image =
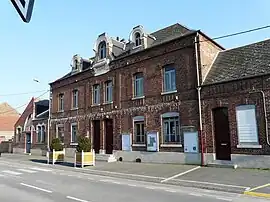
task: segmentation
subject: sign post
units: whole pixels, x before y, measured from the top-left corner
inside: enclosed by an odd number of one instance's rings
[[[31,19],[34,3],[34,0],[11,0],[11,1],[13,5],[24,22],[29,23]]]

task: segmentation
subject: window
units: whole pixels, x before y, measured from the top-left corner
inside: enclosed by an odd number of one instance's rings
[[[137,73],[136,75],[135,73],[134,80],[134,97],[142,97],[144,94],[143,90],[144,87],[143,82],[144,84],[143,78],[143,74],[141,73]]]
[[[144,122],[144,117],[140,116],[138,116],[133,118],[134,124],[134,143],[137,144],[145,144],[145,139]]]
[[[42,143],[45,142],[45,136],[46,138],[45,131],[45,127],[43,124],[42,126],[38,125],[37,128],[37,138],[36,142],[38,143]]]
[[[77,142],[78,128],[76,123],[72,123],[74,124],[71,124],[71,143],[76,143]]]
[[[63,125],[59,125],[58,124],[57,129],[56,137],[60,139],[63,144],[64,142],[64,126]]]
[[[175,68],[171,67],[165,67],[164,70],[164,92],[166,92],[175,91],[176,89],[176,73]]]
[[[101,85],[97,84],[93,86],[93,104],[96,104],[94,105],[100,104],[100,86]]]
[[[106,57],[106,42],[104,41],[100,43],[99,46],[98,51],[99,55],[99,59],[107,58]]]
[[[163,141],[165,144],[172,143],[180,143],[180,139],[179,114],[177,113],[171,112],[173,113],[166,113],[162,115],[163,131]]]
[[[237,130],[238,134],[239,144],[259,144],[258,135],[257,123],[256,118],[256,112],[255,105],[242,105],[236,107]]]
[[[107,81],[105,84],[105,102],[108,103],[112,102],[113,88],[112,81]]]
[[[137,32],[135,35],[135,46],[137,46],[141,45],[141,37],[140,33]]]
[[[78,107],[78,90],[74,90],[73,93],[72,103],[73,105],[72,104],[73,109],[79,108]]]
[[[21,135],[22,129],[23,128],[19,127],[17,129],[17,137],[16,142],[20,142],[21,141],[21,137],[22,133]]]
[[[58,110],[60,111],[63,111],[64,109],[64,94],[59,94]]]

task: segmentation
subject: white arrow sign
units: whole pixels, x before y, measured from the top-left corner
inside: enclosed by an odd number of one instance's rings
[[[16,9],[23,21],[27,23],[30,22],[32,14],[34,4],[34,0],[11,0],[12,3]]]

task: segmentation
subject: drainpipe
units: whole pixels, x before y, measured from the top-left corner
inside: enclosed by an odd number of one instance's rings
[[[199,130],[198,132],[200,140],[201,150],[201,165],[203,166],[205,162],[204,157],[204,141],[202,129],[202,117],[201,100],[201,89],[200,82],[199,65],[198,48],[198,44],[199,42],[198,37],[199,39],[198,31],[197,34],[195,38],[195,53],[196,61],[197,79],[197,88],[198,100],[199,118]]]
[[[261,90],[257,91],[249,92],[249,94],[260,93],[262,95],[263,103],[264,118],[265,124],[266,140],[268,145],[270,146],[269,134],[268,130],[268,126],[267,115],[266,108],[265,93],[262,91],[264,90]]]

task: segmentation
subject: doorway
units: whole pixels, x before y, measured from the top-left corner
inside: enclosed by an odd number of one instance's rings
[[[215,139],[216,155],[216,159],[219,160],[231,160],[231,150],[230,133],[228,115],[228,108],[224,107],[219,107],[221,108],[217,108],[213,109],[214,129]]]
[[[100,149],[100,120],[94,120],[93,123],[93,144],[95,152],[95,153],[99,153]]]
[[[105,139],[106,137],[105,142],[106,154],[112,154],[113,152],[113,120],[111,119],[106,119],[105,122]]]
[[[31,133],[26,133],[26,153],[30,154],[31,152]]]

